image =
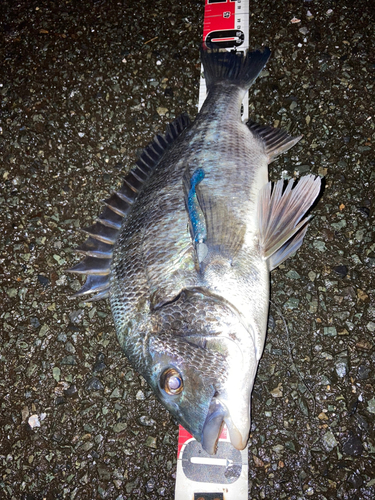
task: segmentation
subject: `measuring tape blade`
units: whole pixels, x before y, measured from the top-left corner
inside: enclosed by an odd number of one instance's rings
[[[213,455],[207,454],[200,445],[183,427],[179,425],[179,432],[175,496],[175,500],[248,500],[248,447],[241,451],[237,450],[231,445],[227,429],[225,425],[218,440],[217,454]],[[249,47],[249,0],[205,0],[205,9],[203,35],[203,42],[214,43],[221,48],[229,50],[246,51]],[[206,88],[202,67],[201,72],[198,109],[200,109],[206,97]],[[242,118],[245,122],[248,118],[248,92],[243,101]]]

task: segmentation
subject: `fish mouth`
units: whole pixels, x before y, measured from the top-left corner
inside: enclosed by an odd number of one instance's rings
[[[205,422],[203,426],[201,443],[202,447],[208,454],[212,455],[216,454],[218,441],[225,422],[227,426],[231,443],[236,449],[241,450],[245,448],[248,439],[248,435],[244,436],[233,423],[226,405],[219,399],[217,397],[213,397],[209,407],[209,410]]]

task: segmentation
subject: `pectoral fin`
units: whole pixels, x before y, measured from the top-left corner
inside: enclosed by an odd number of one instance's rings
[[[189,217],[189,223],[191,236],[194,243],[197,260],[201,269],[202,262],[207,265],[213,257],[221,256],[228,261],[232,261],[242,247],[245,230],[244,224],[233,215],[223,202],[207,193],[207,187],[200,185],[205,176],[202,169],[197,169],[191,177],[186,171],[183,183],[184,184],[185,202]]]
[[[243,245],[246,228],[243,222],[237,218],[232,212],[220,199],[216,199],[205,194],[201,191],[198,191],[198,198],[200,205],[205,216],[207,232],[206,243],[209,254],[219,254],[230,261],[233,261]]]
[[[300,247],[307,229],[308,222],[311,217],[304,217],[321,191],[321,182],[320,177],[310,175],[302,177],[296,184],[294,179],[289,180],[284,190],[284,181],[280,180],[275,184],[268,182],[261,191],[258,208],[258,218],[260,242],[264,257],[268,262],[270,270],[274,269],[284,261]]]

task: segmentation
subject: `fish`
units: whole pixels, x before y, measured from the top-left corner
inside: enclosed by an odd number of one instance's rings
[[[122,186],[105,201],[105,209],[93,225],[84,229],[89,238],[76,250],[85,256],[70,272],[87,275],[86,283],[74,296],[83,297],[95,293],[91,300],[109,298],[119,344],[135,370],[145,378],[157,398],[179,423],[199,441],[206,453],[215,454],[220,433],[225,423],[232,445],[239,450],[244,449],[248,442],[251,420],[251,397],[258,365],[264,347],[267,327],[270,291],[270,272],[298,250],[301,245],[311,218],[311,210],[321,191],[321,177],[310,174],[296,180],[269,182],[268,164],[299,141],[302,136],[293,137],[283,130],[251,121],[243,123],[241,119],[241,101],[271,56],[269,48],[245,52],[231,52],[205,48],[201,50],[207,94],[204,104],[192,123],[185,113],[168,125],[165,134],[158,134],[142,153],[135,166],[125,177]]]

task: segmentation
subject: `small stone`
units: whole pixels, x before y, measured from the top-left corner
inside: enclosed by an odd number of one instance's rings
[[[366,301],[369,297],[363,290],[359,289],[357,291],[357,296],[359,300]]]
[[[315,240],[313,243],[314,248],[321,252],[325,252],[327,250],[324,242],[319,240]]]
[[[62,359],[60,363],[62,365],[73,366],[77,364],[75,357],[71,355],[70,355],[63,358]]]
[[[156,449],[157,447],[157,438],[151,437],[153,436],[148,436],[145,443],[146,446],[152,448]]]
[[[279,383],[277,387],[270,392],[271,394],[274,398],[278,398],[283,396],[283,388],[281,383]]]
[[[336,336],[337,334],[337,332],[336,327],[324,327],[324,335],[331,336]]]
[[[32,430],[35,427],[40,427],[41,424],[40,423],[39,416],[36,414],[32,415],[31,415],[28,420],[28,423]]]
[[[300,279],[300,275],[294,270],[290,270],[286,275],[288,278],[293,279]]]
[[[338,377],[343,378],[347,373],[347,363],[343,361],[336,362],[335,369],[338,376]]]
[[[98,465],[97,470],[98,470],[99,478],[102,480],[108,480],[111,478],[111,474],[110,470],[106,467],[102,465]]]
[[[361,365],[358,367],[357,374],[357,378],[360,380],[365,380],[369,378],[371,371],[370,367],[365,365]]]
[[[262,467],[264,466],[264,462],[259,458],[255,455],[253,455],[253,459],[254,461],[255,467]]]
[[[66,351],[72,353],[73,355],[76,351],[76,350],[74,346],[71,342],[67,342],[65,345],[65,347]]]
[[[127,428],[127,423],[125,422],[117,422],[113,427],[113,429],[115,433],[119,433],[123,431]]]
[[[363,479],[360,475],[353,473],[353,474],[349,476],[347,481],[351,486],[352,488],[359,489],[363,484]]]
[[[103,384],[100,381],[100,380],[95,377],[92,377],[87,381],[85,385],[85,389],[88,391],[96,391],[103,390],[104,388]]]
[[[70,321],[74,324],[77,324],[81,322],[84,316],[84,312],[81,308],[80,310],[73,311],[73,312],[69,314]]]
[[[371,413],[375,414],[375,398],[371,398],[373,399],[369,400],[367,404],[368,404],[367,410]]]
[[[10,297],[8,298],[13,298],[17,296],[18,291],[17,288],[9,288],[6,293]]]
[[[39,318],[34,317],[32,318],[30,318],[30,324],[33,328],[37,329],[40,325],[40,323],[38,319]]]
[[[140,424],[144,426],[151,427],[154,425],[155,425],[155,421],[150,417],[146,415],[139,417]]]
[[[64,395],[67,397],[75,397],[78,393],[76,386],[73,384],[65,390],[64,391]]]
[[[323,437],[323,444],[325,448],[328,452],[332,450],[333,448],[337,446],[338,443],[335,437],[331,431],[329,430]]]
[[[342,278],[346,277],[348,273],[348,268],[344,265],[339,265],[334,267],[333,266],[333,271],[337,274]]]
[[[21,413],[22,417],[22,422],[26,422],[27,419],[29,415],[29,410],[27,406],[26,406],[22,409]]]
[[[146,490],[147,492],[151,492],[154,489],[155,485],[155,479],[152,478],[148,480],[146,484]]]
[[[349,437],[347,441],[343,444],[342,450],[344,454],[352,456],[360,456],[363,452],[363,446],[361,441],[359,437],[353,435]]]
[[[48,331],[49,330],[49,326],[47,325],[42,325],[41,329],[39,331],[39,337],[44,337]]]
[[[104,364],[105,357],[103,353],[99,352],[96,357],[96,361],[93,367],[93,371],[95,372],[99,372],[103,371],[106,367],[105,362]]]
[[[144,394],[142,390],[139,390],[136,395],[136,399],[139,400],[144,400],[146,399]]]
[[[84,443],[80,448],[80,450],[84,451],[88,451],[95,445],[92,442],[88,441]]]
[[[46,277],[42,275],[38,275],[38,280],[41,285],[45,288],[48,288],[50,285],[50,280]]]
[[[314,282],[314,281],[316,277],[316,273],[314,271],[310,271],[308,274],[308,276],[310,280],[310,281]]]
[[[112,392],[110,396],[110,398],[121,398],[122,395],[120,390],[119,388],[115,388]]]
[[[53,370],[53,378],[57,381],[55,382],[59,382],[60,380],[61,371],[60,368],[56,367],[54,367]]]
[[[162,116],[166,115],[166,114],[169,110],[167,108],[163,107],[158,107],[156,110],[159,115]]]
[[[290,297],[284,304],[284,308],[289,309],[294,309],[298,308],[300,300],[294,297]]]

